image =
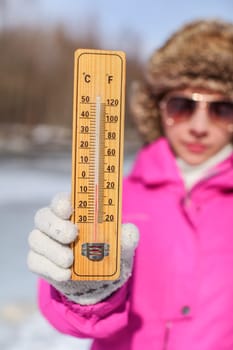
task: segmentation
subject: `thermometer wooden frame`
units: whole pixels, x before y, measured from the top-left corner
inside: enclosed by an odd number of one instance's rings
[[[72,280],[114,280],[120,277],[120,238],[121,230],[122,182],[124,124],[125,102],[125,79],[126,63],[125,54],[121,51],[79,49],[75,51],[74,74],[73,123],[72,164],[72,203],[74,210],[72,221],[77,224],[79,231],[78,238],[73,245],[74,257],[74,263],[72,269]]]

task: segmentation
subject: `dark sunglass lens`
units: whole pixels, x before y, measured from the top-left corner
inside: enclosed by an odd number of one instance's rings
[[[233,120],[233,102],[227,101],[216,101],[211,103],[210,104],[210,110],[211,116],[215,117],[213,118],[218,118],[226,120]]]
[[[167,113],[169,117],[180,119],[188,118],[192,115],[195,108],[195,101],[185,97],[171,97],[167,102]]]

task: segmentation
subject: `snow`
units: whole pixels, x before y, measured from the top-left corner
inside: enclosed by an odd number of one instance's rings
[[[60,334],[42,317],[37,309],[36,300],[36,288],[37,278],[27,270],[26,261],[28,249],[27,236],[33,228],[33,218],[36,211],[50,202],[53,195],[59,192],[70,192],[71,172],[71,159],[69,153],[55,152],[46,152],[42,154],[29,153],[23,156],[0,155],[1,168],[0,173],[0,221],[1,225],[0,246],[1,283],[0,294],[0,349],[7,350],[42,350],[46,349],[55,350],[87,350],[90,346],[91,341],[74,338]],[[128,172],[133,158],[126,161],[124,167],[124,173]]]
[[[42,350],[46,349],[53,350],[89,350],[91,342],[90,340],[74,338],[69,336],[63,335],[59,333],[50,326],[44,318],[37,312],[35,312],[29,317],[18,325],[12,325],[5,323],[0,323],[0,343],[1,349],[6,350]]]

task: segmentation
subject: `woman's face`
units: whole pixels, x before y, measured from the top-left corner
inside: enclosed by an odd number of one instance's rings
[[[193,165],[197,165],[202,163],[214,155],[226,145],[230,143],[232,139],[233,129],[233,103],[225,98],[222,94],[200,89],[184,89],[175,91],[166,96],[161,103],[162,125],[166,136],[175,154],[189,164]]]

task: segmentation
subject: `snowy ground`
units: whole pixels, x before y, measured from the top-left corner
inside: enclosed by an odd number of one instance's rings
[[[90,346],[90,341],[77,339],[58,334],[40,315],[36,306],[36,277],[27,270],[26,259],[28,249],[27,240],[28,234],[33,227],[33,217],[37,209],[48,204],[55,193],[62,191],[70,191],[71,169],[71,160],[69,155],[60,152],[51,154],[46,152],[42,155],[28,153],[25,157],[0,155],[0,221],[1,225],[0,238],[0,257],[1,277],[0,300],[0,350],[42,350],[46,349],[55,350],[87,350]],[[125,163],[124,172],[126,173],[130,167],[132,160],[128,159]]]

